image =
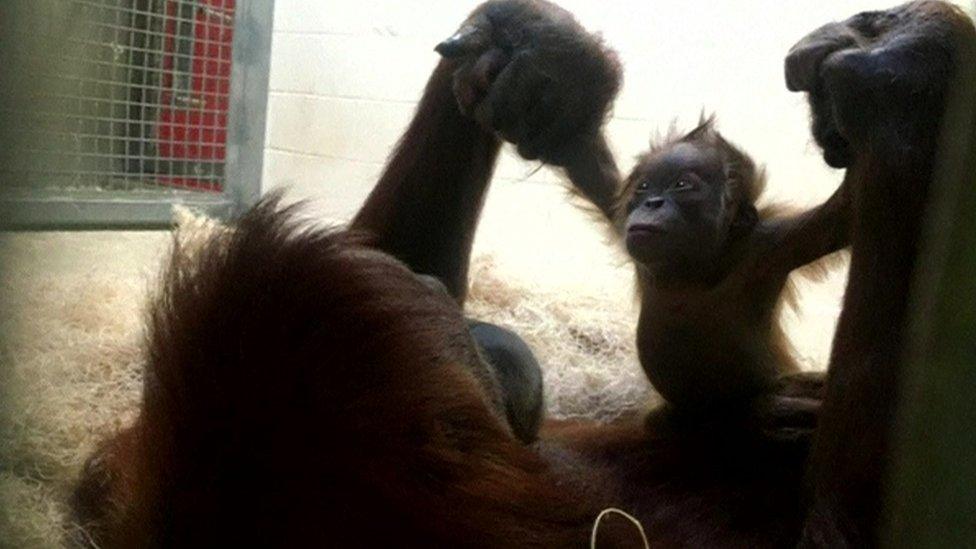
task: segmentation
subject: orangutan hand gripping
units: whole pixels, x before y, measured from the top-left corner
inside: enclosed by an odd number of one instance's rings
[[[891,431],[899,394],[911,282],[917,267],[922,225],[934,173],[939,139],[950,95],[972,102],[974,90],[952,89],[959,69],[976,63],[976,32],[969,17],[950,3],[924,0],[887,10],[860,13],[844,21],[825,25],[798,42],[786,59],[786,79],[790,90],[807,92],[813,114],[813,133],[830,165],[847,168],[845,179],[852,197],[852,259],[846,295],[833,346],[824,409],[812,454],[808,481],[812,505],[803,529],[802,546],[873,545],[881,543],[884,478],[890,464]]]
[[[722,137],[710,119],[685,136],[673,136],[644,155],[623,183],[600,127],[620,84],[620,68],[615,54],[585,30],[564,10],[547,2],[519,0],[492,1],[476,9],[456,34],[436,48],[444,55],[461,63],[454,74],[454,92],[461,109],[490,131],[515,144],[525,158],[538,158],[564,168],[574,187],[598,208],[619,233],[636,265],[643,304],[638,339],[641,362],[655,387],[672,405],[694,412],[717,405],[738,405],[783,383],[778,377],[795,371],[775,318],[777,302],[789,272],[846,245],[845,194],[841,191],[822,207],[790,219],[761,220],[754,203],[766,182],[751,158]]]
[[[604,45],[600,37],[585,30],[570,13],[555,4],[542,0],[493,0],[477,8],[454,35],[437,46],[437,52],[461,63],[454,76],[454,91],[461,111],[470,115],[488,131],[515,145],[521,157],[562,167],[574,174],[577,190],[603,211],[609,211],[614,202],[619,176],[602,129],[610,107],[622,83],[621,67],[614,51]]]
[[[85,469],[72,501],[76,521],[87,531],[80,543],[103,547],[167,547],[187,545],[581,547],[591,539],[594,519],[608,507],[622,508],[637,517],[652,546],[782,547],[801,542],[818,547],[877,543],[881,480],[896,392],[910,281],[948,81],[976,40],[970,20],[945,3],[928,1],[856,17],[844,28],[815,35],[833,46],[797,47],[789,62],[814,75],[790,77],[796,88],[809,88],[825,143],[825,153],[846,166],[852,201],[852,269],[831,364],[826,407],[809,464],[810,498],[801,498],[801,478],[808,465],[806,442],[780,436],[796,426],[796,407],[768,406],[757,431],[754,419],[713,415],[710,421],[576,426],[526,446],[505,416],[461,310],[472,234],[499,144],[494,134],[458,110],[452,85],[464,64],[443,59],[432,75],[418,110],[380,181],[348,232],[309,229],[269,198],[241,219],[234,232],[214,237],[193,254],[175,252],[148,317],[145,387],[138,418],[132,426],[102,444]],[[734,189],[736,180],[714,168],[730,156],[717,135],[677,139],[646,163],[634,185],[637,208],[664,204],[656,194],[689,193],[674,200],[712,211],[716,189]],[[831,241],[789,236],[823,232],[818,212],[790,224],[779,253],[799,259]],[[611,518],[596,538],[600,547],[643,546],[632,524]],[[699,182],[661,176],[661,167],[709,168]],[[802,400],[817,390],[797,383],[767,394]],[[451,297],[425,283],[417,274],[436,276]],[[533,8],[541,3],[493,2],[488,5]],[[640,250],[645,263],[656,263],[654,250]],[[732,222],[742,203],[724,210]],[[770,263],[778,269],[791,262],[781,258]],[[855,48],[843,37],[856,31]],[[803,61],[807,51],[821,59]]]

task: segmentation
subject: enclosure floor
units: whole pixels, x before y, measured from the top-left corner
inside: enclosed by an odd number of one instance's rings
[[[142,308],[169,243],[170,233],[158,232],[0,233],[0,255],[5,261],[0,287],[0,331],[5,337],[0,356],[0,547],[53,547],[60,546],[66,524],[64,504],[83,461],[98,440],[131,422],[139,401],[143,361],[140,350]],[[637,311],[632,295],[632,273],[626,261],[593,229],[576,221],[545,219],[550,232],[577,239],[573,250],[559,243],[532,242],[526,248],[516,225],[487,214],[477,243],[468,308],[469,315],[511,327],[523,335],[543,363],[548,413],[552,416],[609,419],[656,401],[637,364],[632,340]],[[836,298],[840,278],[834,277],[827,289],[814,292],[808,313],[789,317],[786,322],[808,368],[822,366],[836,313]]]

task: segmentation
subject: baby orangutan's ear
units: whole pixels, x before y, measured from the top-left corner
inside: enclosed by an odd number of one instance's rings
[[[737,209],[735,217],[732,222],[730,228],[730,238],[737,238],[749,234],[758,222],[758,213],[754,205],[750,203],[746,203],[740,205]]]

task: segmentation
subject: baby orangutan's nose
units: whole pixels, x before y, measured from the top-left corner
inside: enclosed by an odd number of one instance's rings
[[[650,209],[655,210],[661,207],[664,203],[664,199],[660,197],[654,197],[648,199],[643,203],[644,207]]]

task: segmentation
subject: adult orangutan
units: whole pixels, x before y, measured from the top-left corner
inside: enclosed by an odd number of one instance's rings
[[[790,87],[810,91],[816,136],[829,160],[844,163],[851,200],[852,270],[828,381],[826,406],[810,462],[811,501],[802,498],[816,388],[771,385],[753,400],[748,413],[688,418],[657,413],[636,424],[562,425],[527,447],[515,437],[506,419],[500,386],[483,360],[457,302],[416,275],[438,276],[456,297],[462,297],[470,240],[499,139],[484,127],[484,97],[527,97],[518,74],[534,61],[577,63],[579,90],[617,72],[596,41],[584,34],[566,13],[538,1],[489,2],[473,14],[477,30],[503,46],[499,54],[443,59],[433,73],[417,113],[381,180],[348,233],[302,228],[271,198],[241,218],[233,232],[215,237],[193,256],[176,247],[151,313],[141,414],[133,426],[105,442],[89,462],[73,499],[75,513],[99,547],[221,544],[576,547],[588,544],[594,519],[605,507],[621,507],[641,521],[651,544],[760,546],[876,542],[880,478],[890,411],[898,400],[893,390],[871,392],[876,381],[891,389],[896,378],[907,291],[947,86],[976,41],[971,21],[946,3],[927,1],[867,14],[819,31],[791,51],[786,68]],[[525,124],[554,129],[524,149],[565,165],[597,130],[606,104],[563,111],[558,84],[528,94],[556,99]],[[629,523],[610,518],[599,531],[599,546],[640,546],[640,537]],[[474,101],[458,110],[452,89],[456,74],[469,83],[471,74],[484,74],[483,84],[458,94]],[[567,128],[546,112],[583,114]],[[858,451],[840,451],[859,435]]]
[[[463,112],[470,112],[480,124],[517,145],[520,154],[561,166],[577,190],[598,208],[623,241],[636,267],[641,309],[636,339],[641,363],[654,387],[677,413],[694,414],[730,413],[798,371],[777,321],[780,298],[790,272],[848,245],[848,192],[845,184],[822,206],[789,218],[775,218],[758,213],[755,203],[765,185],[764,175],[751,158],[718,133],[712,118],[702,120],[699,127],[682,136],[673,133],[646,153],[623,182],[598,124],[572,124],[566,114],[603,112],[593,106],[580,107],[581,97],[604,98],[617,88],[607,86],[614,57],[604,52],[606,70],[586,69],[600,54],[598,47],[582,48],[588,39],[566,14],[533,2],[490,4],[470,16],[455,35],[437,47],[440,52],[473,68],[456,72],[454,91]],[[510,30],[512,20],[520,21],[517,30]]]

